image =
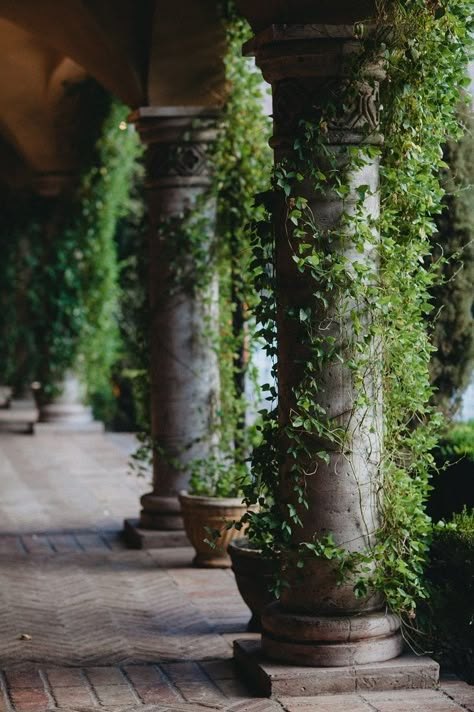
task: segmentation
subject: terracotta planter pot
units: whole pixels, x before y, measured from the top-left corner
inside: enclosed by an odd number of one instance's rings
[[[211,568],[229,568],[232,564],[227,549],[232,540],[243,535],[236,528],[226,529],[226,522],[239,520],[246,511],[246,507],[239,498],[219,498],[191,495],[184,491],[179,493],[179,497],[186,533],[197,554],[192,562],[195,566]],[[221,531],[221,535],[214,548],[203,540],[212,538],[209,529]]]
[[[242,598],[251,611],[252,615],[247,627],[248,632],[261,632],[261,615],[264,608],[276,599],[269,589],[278,564],[275,559],[263,555],[260,549],[252,548],[249,544],[248,539],[244,537],[230,542],[228,549],[232,562],[232,569],[235,575],[237,585]]]

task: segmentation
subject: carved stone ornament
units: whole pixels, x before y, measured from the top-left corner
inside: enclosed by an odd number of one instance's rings
[[[217,134],[218,112],[210,109],[195,107],[145,107],[132,115],[131,120],[135,121],[139,133],[146,147],[146,182],[148,187],[193,186],[207,186],[210,180],[210,168],[209,155]]]
[[[325,118],[323,108],[332,102],[335,107],[340,106],[341,110],[336,118],[331,118],[328,122],[328,129],[359,131],[369,133],[377,130],[380,120],[379,82],[377,80],[358,82],[352,86],[346,81],[342,82],[333,79],[321,82],[307,79],[285,79],[275,83],[273,107],[276,126],[290,132],[295,131],[300,120],[318,117]]]
[[[275,127],[274,138],[277,142],[291,137],[296,131],[301,120],[325,120],[329,132],[328,141],[333,144],[344,144],[365,142],[380,143],[382,139],[377,132],[380,118],[379,84],[385,75],[383,61],[372,58],[365,63],[361,62],[363,47],[356,26],[308,25],[274,25],[255,37],[246,47],[247,53],[253,54],[266,80],[272,84]],[[359,78],[352,79],[353,60],[357,61]],[[364,31],[367,35],[375,30],[371,27],[366,27]]]
[[[167,176],[176,176],[187,177],[198,176],[207,177],[209,173],[208,156],[210,147],[208,143],[190,143],[157,143],[150,146],[146,158],[146,166],[147,174],[154,179]]]

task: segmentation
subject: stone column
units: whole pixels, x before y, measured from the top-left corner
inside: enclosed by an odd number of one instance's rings
[[[330,335],[345,361],[329,358],[317,377],[319,389],[314,401],[324,409],[330,422],[346,432],[343,447],[316,434],[307,436],[306,446],[314,455],[299,463],[309,473],[304,482],[309,509],[299,506],[293,487],[292,457],[288,455],[279,469],[281,506],[294,505],[302,518],[302,527],[294,526],[293,543],[311,542],[332,534],[337,545],[352,553],[369,549],[378,526],[377,495],[380,484],[378,466],[382,435],[382,408],[378,374],[367,376],[365,387],[371,398],[371,405],[358,406],[353,374],[346,362],[351,356],[353,334],[349,312],[358,305],[345,301],[323,284],[317,285],[313,277],[299,271],[293,257],[297,252],[297,242],[288,219],[285,198],[276,210],[276,282],[279,402],[279,428],[284,429],[297,411],[295,391],[301,381],[310,355],[305,337],[305,325],[290,315],[306,309],[315,331]],[[347,147],[356,147],[366,142],[378,145],[383,138],[378,134],[378,88],[384,72],[378,63],[366,67],[356,87],[350,80],[350,60],[360,49],[353,25],[275,25],[255,37],[249,47],[268,82],[272,84],[274,127],[272,142],[276,164],[288,157],[304,175],[306,165],[293,146],[302,120],[326,122],[327,147],[343,171]],[[382,661],[398,656],[402,649],[398,618],[385,612],[378,596],[355,599],[352,581],[339,586],[333,562],[308,556],[303,571],[290,563],[286,576],[290,582],[279,602],[268,607],[263,616],[262,649],[267,657],[287,663],[316,666],[341,666]],[[378,217],[378,156],[373,156],[360,168],[347,172],[350,192],[343,201],[334,191],[316,192],[308,179],[298,183],[294,193],[306,196],[316,224],[322,231],[337,229],[341,236],[331,241],[327,249],[339,252],[349,264],[356,261],[372,267],[377,262],[376,248],[370,243],[362,254],[357,253],[342,222],[342,214],[353,212],[358,200],[357,187],[370,186],[362,208],[368,220]],[[321,148],[309,158],[324,171],[329,162]],[[320,449],[330,453],[327,463],[316,455]],[[313,296],[318,289],[324,292],[326,304]],[[337,116],[331,115],[329,107],[336,106]]]
[[[103,432],[103,424],[93,420],[92,409],[84,404],[84,389],[74,372],[74,369],[69,369],[58,384],[58,396],[46,400],[41,394],[41,383],[32,384],[39,408],[38,419],[33,426],[35,434],[44,433],[50,434],[60,432]],[[76,176],[69,172],[49,172],[36,174],[34,182],[34,190],[45,202],[45,222],[43,239],[47,240],[50,230],[54,232],[56,222],[64,212],[68,210],[68,199],[76,185]]]
[[[205,197],[210,185],[209,150],[216,137],[217,112],[207,108],[148,107],[139,110],[133,118],[146,148],[146,187],[151,226],[149,250],[149,285],[151,318],[150,333],[151,363],[150,367],[152,435],[155,446],[153,456],[153,491],[143,496],[139,527],[133,527],[130,521],[126,522],[126,535],[131,545],[149,547],[182,543],[184,536],[177,493],[187,487],[189,475],[186,467],[191,459],[208,457],[214,444],[213,429],[219,398],[219,368],[212,338],[218,327],[218,283],[213,264],[215,204]],[[203,289],[196,288],[195,259],[190,249],[179,245],[182,220],[193,206],[197,206],[196,224],[201,224],[200,259],[209,258],[209,276]]]

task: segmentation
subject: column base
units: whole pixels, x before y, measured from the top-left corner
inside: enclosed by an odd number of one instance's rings
[[[33,434],[37,413],[34,411],[15,412],[10,409],[0,409],[0,432],[15,432]]]
[[[140,514],[140,527],[147,530],[163,530],[167,531],[172,530],[184,530],[184,524],[181,511],[181,507],[177,496],[161,496],[152,492],[143,495],[140,499],[142,507]]]
[[[439,665],[429,657],[420,657],[406,653],[394,659],[384,662],[332,667],[313,667],[292,665],[271,661],[264,657],[260,640],[241,639],[234,641],[234,659],[242,677],[257,695],[272,697],[282,696],[289,697],[313,696],[326,694],[353,693],[363,691],[378,691],[412,689],[434,689],[438,686],[439,676]]]
[[[36,403],[33,398],[12,398],[9,405],[10,410],[29,410],[34,412],[37,420],[39,416],[39,412]]]
[[[0,385],[0,409],[9,408],[11,402],[13,390],[12,388],[8,386]]]
[[[149,549],[168,548],[189,547],[190,543],[185,533],[184,529],[165,530],[147,529],[143,527],[138,519],[126,519],[124,522],[123,537],[126,544],[129,548],[136,549]]]
[[[287,610],[277,601],[267,606],[262,613],[262,650],[267,658],[287,664],[317,667],[341,667],[352,665],[370,664],[389,660],[397,657],[403,652],[403,643],[400,631],[400,622],[398,616],[382,611],[354,615],[322,616],[295,613]]]
[[[34,426],[34,430],[35,434],[80,433],[101,433],[105,430],[103,423],[94,420],[91,408],[77,403],[52,403],[40,407],[39,420]]]
[[[38,419],[38,411],[33,400],[27,399],[12,399],[9,403],[9,407],[0,408],[0,431],[9,432],[17,432],[33,434],[34,425]]]

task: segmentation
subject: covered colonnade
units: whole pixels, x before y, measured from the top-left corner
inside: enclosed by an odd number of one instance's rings
[[[164,446],[153,453],[153,490],[142,495],[140,519],[125,521],[125,534],[132,546],[149,549],[182,545],[186,542],[177,494],[187,485],[186,462],[211,457],[213,444],[208,425],[219,394],[219,371],[216,353],[205,334],[216,313],[217,288],[212,279],[202,293],[169,290],[170,265],[160,226],[198,204],[208,217],[216,207],[203,200],[212,175],[212,148],[216,138],[219,114],[229,90],[224,71],[225,38],[221,20],[223,9],[217,0],[147,0],[143,2],[96,0],[0,0],[0,169],[2,182],[12,189],[31,188],[45,204],[45,221],[54,221],[76,181],[81,160],[81,135],[90,120],[91,92],[73,90],[91,77],[130,107],[130,116],[145,147],[146,192],[151,234],[149,254],[151,434]],[[377,3],[366,0],[238,0],[237,7],[251,25],[254,36],[245,47],[271,86],[273,106],[273,148],[276,163],[297,166],[290,182],[298,182],[318,230],[336,229],[348,210],[371,235],[354,250],[342,240],[330,248],[357,267],[360,281],[377,270],[377,220],[379,213],[380,88],[386,73],[381,57],[366,58],[356,85],[351,79],[351,62],[361,54],[361,42],[370,33]],[[436,688],[439,670],[433,661],[405,654],[399,621],[379,595],[355,596],[351,579],[340,585],[330,561],[316,559],[307,561],[303,573],[290,562],[281,599],[264,610],[262,638],[236,642],[235,657],[243,676],[264,694],[310,695],[358,690]],[[317,403],[347,436],[344,449],[322,433],[309,432],[303,438],[295,461],[304,469],[313,454],[324,450],[315,475],[306,479],[304,507],[293,481],[295,454],[283,454],[274,473],[281,507],[292,507],[299,524],[291,532],[293,546],[332,535],[334,545],[358,555],[372,545],[378,528],[383,409],[380,393],[381,372],[372,367],[365,377],[364,389],[369,398],[361,403],[348,365],[328,358],[320,373],[321,385]],[[305,365],[312,357],[301,327],[290,315],[313,309],[315,282],[299,266],[298,242],[303,237],[288,233],[288,205],[282,201],[274,211],[276,334],[278,385],[278,426],[283,433],[292,425]],[[335,304],[329,292],[319,301],[319,321],[349,310],[351,319],[332,334],[334,348],[363,341],[366,333],[357,321],[357,300]],[[73,399],[44,403],[39,421],[58,423],[62,418],[86,418],[76,392]],[[318,164],[347,180],[347,191],[315,190],[309,166]],[[325,118],[325,145],[314,149],[295,143],[301,124]],[[362,147],[369,158],[348,173],[341,152]],[[214,235],[203,240],[211,250]],[[360,322],[367,318],[361,306]]]

